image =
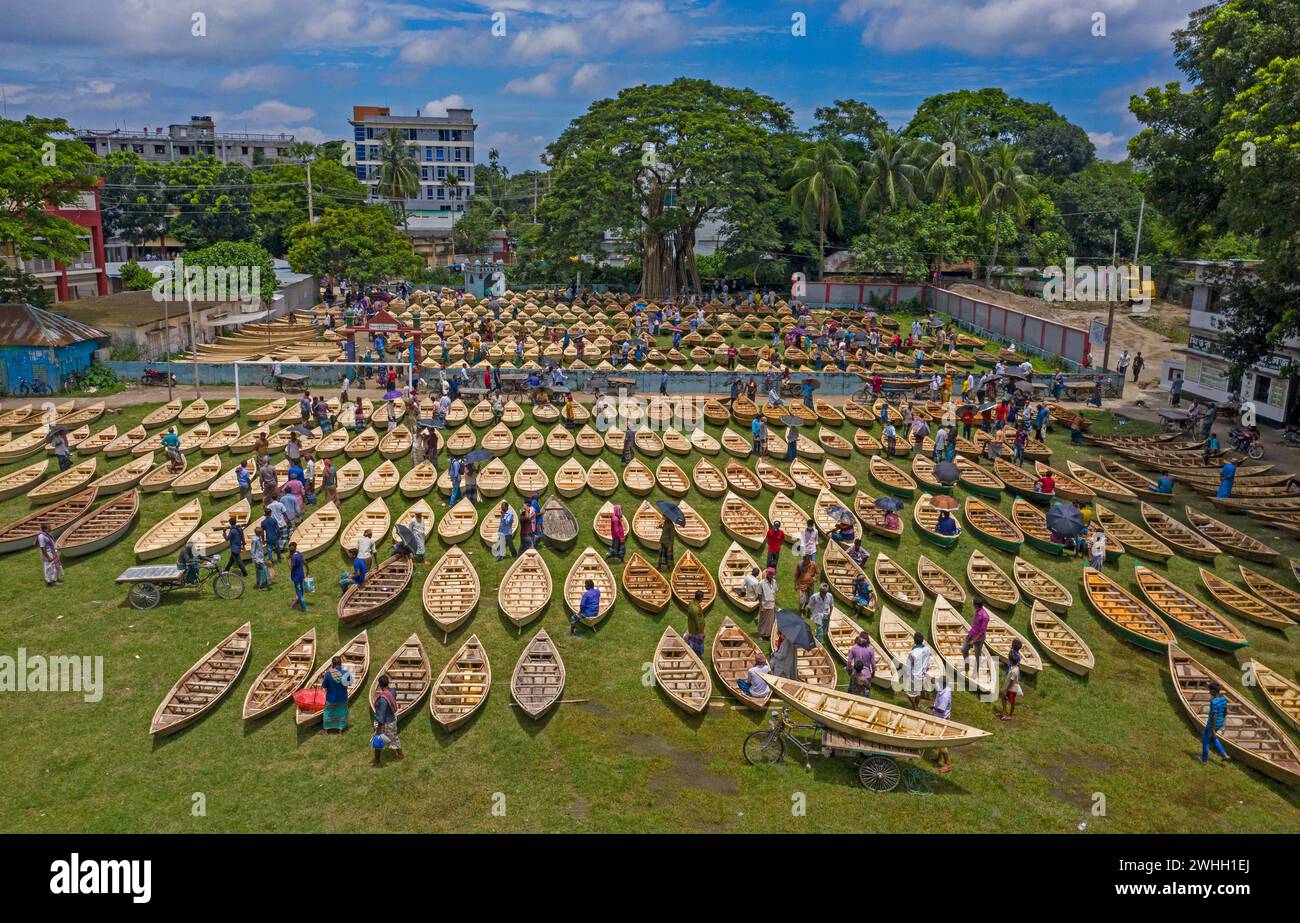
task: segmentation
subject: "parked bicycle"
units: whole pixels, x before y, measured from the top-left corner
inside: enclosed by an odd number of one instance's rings
[[[50,395],[52,392],[48,384],[38,378],[28,383],[25,377],[20,377],[14,391],[17,396],[23,397],[31,395]]]

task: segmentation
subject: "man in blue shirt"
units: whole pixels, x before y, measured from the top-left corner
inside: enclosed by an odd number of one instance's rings
[[[280,546],[281,531],[278,523],[271,511],[267,509],[261,524],[266,540],[267,552],[276,563],[281,559]]]
[[[955,536],[960,534],[960,528],[955,519],[946,511],[940,511],[940,515],[936,525],[936,530],[940,535],[949,536]]]
[[[1168,472],[1162,472],[1156,483],[1156,491],[1161,493],[1172,494],[1174,490],[1174,482]]]
[[[1227,462],[1221,467],[1220,472],[1221,484],[1215,496],[1219,498],[1229,498],[1233,487],[1236,471],[1236,464],[1232,462]]]
[[[224,570],[228,572],[232,566],[238,569],[241,575],[247,577],[247,572],[241,556],[245,546],[245,532],[235,516],[231,515],[228,521],[228,525],[222,529],[222,536],[228,540],[230,549],[230,555]]]
[[[508,503],[503,501],[501,505],[501,515],[498,527],[498,536],[497,545],[494,549],[496,561],[504,560],[504,554],[507,549],[513,559],[518,556],[513,544],[513,537],[515,525],[515,516]]]
[[[305,583],[308,573],[308,568],[304,556],[298,551],[296,542],[290,542],[289,546],[290,560],[290,574],[295,592],[295,599],[291,606],[306,613],[307,609],[304,597]]]
[[[1225,723],[1229,702],[1218,683],[1211,682],[1208,688],[1212,697],[1209,706],[1206,723],[1202,737],[1202,762],[1208,762],[1210,748],[1212,745],[1226,762],[1230,760],[1217,733],[1222,729]]]
[[[579,604],[578,611],[571,616],[570,635],[580,634],[577,630],[580,620],[593,621],[599,616],[601,596],[600,590],[595,587],[593,580],[589,579],[585,581],[585,589]]]

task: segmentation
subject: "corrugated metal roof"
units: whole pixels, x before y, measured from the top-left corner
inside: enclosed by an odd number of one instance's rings
[[[90,340],[105,339],[107,335],[97,329],[57,314],[26,304],[0,304],[0,345],[12,346],[59,347]]]

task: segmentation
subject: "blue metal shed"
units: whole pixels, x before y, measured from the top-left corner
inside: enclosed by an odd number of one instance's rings
[[[97,329],[62,316],[27,304],[0,304],[0,388],[7,392],[15,391],[20,381],[32,382],[38,379],[55,388],[60,386],[64,377],[74,371],[80,373],[90,366],[97,350],[108,344],[108,335]]]

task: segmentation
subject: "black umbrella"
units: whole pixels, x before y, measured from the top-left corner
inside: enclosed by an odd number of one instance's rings
[[[59,427],[50,431],[46,436],[44,440],[45,443],[51,443],[57,435],[68,433],[67,429],[64,427]]]
[[[314,434],[312,430],[303,426],[297,426],[290,428],[290,433],[298,434],[311,438]]]
[[[1014,386],[1017,390],[1029,392],[1032,391],[1032,385],[1026,380],[1021,379],[1016,381]]]
[[[416,543],[415,536],[407,526],[402,524],[397,524],[396,529],[401,543],[394,550],[394,554],[410,554],[416,547]]]
[[[1068,538],[1078,534],[1084,527],[1084,520],[1081,512],[1073,503],[1056,503],[1046,514],[1046,521],[1049,528],[1052,532]]]
[[[945,461],[937,464],[934,469],[935,475],[941,483],[950,484],[955,483],[960,477],[961,473],[959,467],[952,462]]]
[[[445,419],[441,418],[433,418],[431,419],[417,420],[417,427],[424,429],[436,429],[445,427]]]
[[[479,448],[472,451],[463,456],[463,462],[476,464],[483,463],[494,459],[495,455],[489,450]]]
[[[660,500],[656,502],[656,507],[665,518],[679,526],[684,525],[686,521],[683,513],[678,505],[666,500]]]
[[[977,410],[982,413],[986,411],[993,410],[997,406],[996,402],[991,402],[980,405]]]
[[[786,415],[781,418],[781,423],[787,426],[798,428],[806,424],[806,421],[802,418],[791,415]]]
[[[815,642],[809,626],[797,613],[787,609],[779,609],[774,613],[777,627],[784,639],[799,648],[810,650],[815,647]]]
[[[889,512],[897,512],[901,510],[904,505],[901,500],[894,497],[880,497],[873,502],[874,507]]]

